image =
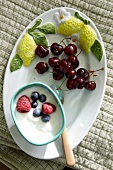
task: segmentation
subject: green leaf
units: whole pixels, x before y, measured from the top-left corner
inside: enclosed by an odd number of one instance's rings
[[[95,40],[95,41],[91,48],[92,53],[94,54],[99,61],[101,61],[103,54],[103,52],[101,44],[98,40]]]
[[[33,27],[32,27],[28,29],[28,33],[33,31],[38,28],[39,24],[40,25],[42,21],[41,19],[38,19]]]
[[[75,12],[75,16],[79,19],[84,22],[85,25],[89,25],[90,23],[90,21],[85,19],[84,18],[80,16],[78,12]]]
[[[39,45],[40,44],[45,46],[46,48],[48,46],[48,42],[46,37],[44,33],[38,32],[30,32],[30,34],[33,38],[37,45]]]
[[[47,23],[43,25],[38,27],[38,31],[39,30],[44,33],[47,34],[55,34],[55,26],[51,23]]]
[[[22,59],[20,58],[18,54],[16,54],[11,61],[10,66],[10,71],[12,72],[16,70],[21,68],[23,63]]]

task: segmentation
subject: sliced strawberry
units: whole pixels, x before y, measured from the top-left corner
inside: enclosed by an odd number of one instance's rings
[[[44,114],[50,114],[54,112],[55,112],[56,108],[56,106],[55,105],[48,102],[44,103],[42,106],[42,110]]]
[[[18,112],[24,113],[29,112],[31,108],[30,100],[26,95],[22,95],[24,96],[21,96],[18,100],[16,108]]]

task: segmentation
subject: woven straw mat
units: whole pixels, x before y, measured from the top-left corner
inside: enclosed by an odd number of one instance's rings
[[[87,135],[81,142],[74,150],[76,162],[74,169],[81,170],[113,170],[113,0],[100,0],[102,1],[94,0],[61,0],[43,0],[45,1],[39,0],[0,0],[0,161],[5,164],[13,170],[27,170],[25,169],[34,170],[41,170],[45,169],[50,170],[52,169],[57,170],[62,170],[65,165],[65,158],[63,157],[56,159],[48,161],[35,159],[26,154],[16,145],[11,136],[8,130],[4,116],[3,106],[2,99],[2,92],[3,86],[4,74],[8,60],[15,44],[18,38],[27,25],[36,17],[46,11],[51,9],[55,7],[59,7],[64,6],[73,8],[79,10],[91,18],[94,22],[99,30],[101,35],[104,42],[107,58],[107,82],[106,89],[102,105],[98,115],[92,127]]]

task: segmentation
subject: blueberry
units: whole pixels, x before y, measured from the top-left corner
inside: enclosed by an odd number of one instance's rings
[[[33,112],[33,116],[35,117],[39,117],[40,116],[42,111],[39,109],[35,109]]]
[[[39,96],[39,93],[37,91],[33,91],[35,92],[32,92],[31,97],[32,100],[34,101],[38,100]]]
[[[51,118],[50,115],[43,115],[41,119],[42,119],[43,122],[49,122]]]
[[[41,110],[40,116],[41,116],[45,115]]]
[[[31,104],[32,109],[33,108],[36,108],[38,105],[39,104],[35,101],[34,100]]]
[[[39,97],[39,101],[41,102],[45,102],[46,100],[46,96],[43,94],[42,93]]]

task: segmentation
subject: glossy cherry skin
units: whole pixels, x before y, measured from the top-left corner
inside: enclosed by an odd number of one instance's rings
[[[74,69],[78,67],[79,65],[79,61],[77,57],[77,56],[72,55],[68,57],[68,60],[72,65]]]
[[[73,44],[67,44],[69,45],[64,48],[64,53],[69,56],[72,55],[76,54],[77,52],[77,47]]]
[[[74,84],[74,88],[82,89],[84,87],[85,81],[82,77],[77,77],[76,79],[75,77]]]
[[[59,66],[60,60],[59,58],[55,57],[51,58],[49,58],[48,62],[51,67],[55,67]]]
[[[66,87],[70,90],[75,89],[74,86],[74,81],[76,80],[72,79],[68,79],[66,83]]]
[[[75,69],[79,66],[79,60],[77,59],[75,64],[72,65],[74,70]]]
[[[77,71],[77,77],[83,77],[86,81],[89,77],[89,72],[84,68],[79,68]]]
[[[42,45],[38,45],[35,51],[35,54],[39,56],[40,58],[44,58],[45,57],[49,54],[49,50],[45,47]]]
[[[49,68],[47,63],[43,62],[39,62],[36,66],[35,68],[39,74],[42,74],[46,72]]]
[[[53,43],[51,46],[51,48],[50,48],[52,53],[55,55],[60,55],[63,51],[64,50],[63,46],[57,43]]]
[[[60,80],[64,77],[64,73],[58,68],[53,68],[53,79],[58,80]]]
[[[95,90],[96,86],[96,83],[93,81],[89,81],[85,83],[84,86],[86,89],[91,91]]]
[[[71,79],[74,78],[75,74],[76,76],[76,70],[71,70],[65,74],[67,78]]]
[[[67,59],[63,59],[60,61],[60,65],[59,66],[61,71],[65,73],[66,73],[73,69],[73,68],[70,62],[69,63]]]
[[[77,59],[78,61],[77,56],[73,55],[72,55],[68,57],[68,61],[72,64],[75,64],[76,62]]]

